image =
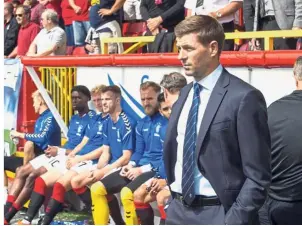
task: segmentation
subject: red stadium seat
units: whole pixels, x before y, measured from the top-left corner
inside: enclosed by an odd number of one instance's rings
[[[72,53],[72,55],[87,55],[86,51],[85,51],[84,47],[75,47]]]

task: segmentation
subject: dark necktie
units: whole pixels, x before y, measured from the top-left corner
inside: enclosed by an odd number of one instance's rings
[[[193,87],[194,90],[192,106],[191,106],[188,117],[187,122],[185,134],[183,153],[183,158],[182,181],[182,194],[186,204],[191,205],[191,204],[195,197],[194,184],[194,180],[195,158],[195,154],[196,142],[197,132],[196,128],[198,115],[198,110],[200,102],[200,94],[201,88],[199,84],[195,83]]]

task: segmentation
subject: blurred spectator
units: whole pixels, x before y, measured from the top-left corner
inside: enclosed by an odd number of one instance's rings
[[[20,4],[21,6],[21,2],[18,0],[12,0],[11,2],[13,5],[14,10],[13,11],[14,16],[15,15],[16,9]]]
[[[42,27],[41,22],[41,16],[44,10],[45,10],[45,6],[38,2],[38,0],[25,0],[23,5],[29,6],[31,9],[31,22],[33,22],[37,24],[41,27]]]
[[[123,7],[124,13],[124,20],[141,20],[142,18],[140,11],[140,6],[141,0],[126,0]]]
[[[5,57],[9,55],[14,49],[17,45],[18,31],[19,33],[19,26],[14,16],[13,15],[13,7],[12,3],[6,2],[4,4],[4,55]]]
[[[58,24],[59,20],[58,15],[54,10],[50,9],[46,9],[42,14],[41,18],[42,24],[44,28],[41,30],[32,43],[27,54],[29,56],[39,56],[60,55],[66,55],[66,35],[64,29],[60,28]]]
[[[268,192],[267,198],[265,203],[259,212],[260,224],[279,225],[302,225],[302,144],[301,140],[302,122],[302,57],[300,56],[296,61],[294,67],[294,81],[295,79],[296,90],[290,94],[281,98],[270,105],[267,111],[268,123],[271,139],[271,157],[272,179]]]
[[[157,35],[163,28],[169,32],[173,32],[175,27],[178,23],[184,19],[185,12],[184,8],[184,4],[185,0],[141,0],[141,4],[140,9],[143,19],[143,20],[147,22],[147,26],[152,35]]]
[[[74,37],[74,42],[75,46],[84,46],[85,44],[85,39],[87,35],[88,31],[90,27],[89,16],[89,12],[90,2],[87,0],[68,0],[70,5],[73,9],[75,13],[73,16],[72,20],[72,24]]]
[[[62,0],[61,5],[62,12],[62,16],[64,23],[66,35],[67,41],[67,49],[70,49],[70,51],[68,50],[66,51],[72,52],[74,45],[74,33],[72,25],[72,21],[74,17],[75,13],[73,9],[69,4],[69,1],[67,0]]]
[[[61,0],[39,0],[40,3],[45,6],[46,9],[53,9],[58,15],[59,20],[59,24],[58,24],[63,30],[64,28],[64,22],[62,17]]]
[[[221,23],[223,27],[225,32],[235,32],[235,25],[234,21],[235,17],[235,13],[241,8],[243,4],[243,0],[215,0],[217,1],[209,0],[186,0],[185,7],[187,10],[187,16],[196,15],[207,15],[211,16],[216,19]],[[234,40],[225,40],[223,51],[234,51]]]
[[[105,12],[102,10],[107,9],[111,10],[117,2],[122,2],[118,0],[117,1],[107,0],[103,0],[98,4],[94,4],[90,9],[89,16],[91,27],[88,33],[85,41],[86,43],[85,48],[89,54],[97,54],[101,53],[100,44],[100,38],[109,37],[121,37],[121,30],[120,26],[118,22],[120,18],[120,11],[118,10],[108,15],[100,16],[100,11]],[[123,47],[121,43],[120,44],[110,43],[109,46],[109,53],[123,53]],[[123,7],[119,3],[118,6]]]
[[[248,31],[253,31],[288,30],[294,30],[302,28],[302,0],[286,0],[288,1],[280,0],[244,0],[244,17],[246,29]],[[297,39],[293,38],[289,38],[285,39],[281,38],[274,38],[274,50],[287,49],[296,49],[296,45]],[[255,49],[257,49],[256,41],[254,38],[251,42]],[[261,39],[261,47],[263,50],[263,42]]]
[[[16,19],[18,23],[20,26],[18,37],[18,44],[13,51],[8,57],[9,58],[13,58],[26,55],[30,46],[32,42],[39,32],[40,28],[37,24],[30,21],[31,10],[30,10],[29,6],[25,6],[21,5],[17,7],[16,12]]]

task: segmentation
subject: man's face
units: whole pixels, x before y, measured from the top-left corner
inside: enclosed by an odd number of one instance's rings
[[[203,78],[208,68],[209,63],[212,61],[210,44],[207,46],[202,45],[199,41],[196,33],[193,33],[182,36],[181,38],[177,38],[177,44],[179,51],[178,58],[181,62],[185,71],[186,76],[192,76],[199,79]]]
[[[8,6],[6,5],[9,3],[4,3],[4,17],[8,16],[10,14],[8,10]]]
[[[157,98],[158,94],[156,93],[152,87],[150,87],[144,90],[140,90],[140,92],[141,102],[144,109],[145,113],[146,114],[150,116],[154,115],[158,110],[158,103]]]
[[[41,17],[41,21],[43,28],[47,28],[50,22],[50,20],[48,20],[46,14],[44,13],[42,13]]]
[[[40,97],[39,96],[35,96],[33,99],[33,105],[35,113],[39,113],[40,108],[42,104],[42,101]]]
[[[18,8],[16,11],[16,19],[18,24],[21,25],[25,24],[27,21],[26,15],[24,13],[24,9],[22,8]]]
[[[88,103],[88,97],[83,94],[82,93],[77,91],[73,91],[71,95],[72,99],[72,104],[73,110],[81,111],[85,109],[87,107]]]
[[[171,109],[169,105],[165,100],[164,102],[162,102],[161,101],[159,110],[162,115],[166,118],[169,119],[171,114]]]
[[[109,91],[102,93],[101,97],[102,101],[103,113],[106,113],[113,114],[116,108],[116,107],[120,100],[119,100],[120,98],[116,96],[113,92]]]
[[[92,95],[92,100],[94,107],[98,110],[96,111],[101,112],[103,111],[102,107],[102,103],[101,94],[99,93]]]
[[[23,4],[24,5],[29,6],[33,5],[34,1],[32,0],[25,0]]]

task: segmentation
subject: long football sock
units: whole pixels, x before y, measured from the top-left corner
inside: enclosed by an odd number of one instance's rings
[[[128,187],[124,187],[121,191],[121,199],[123,206],[124,210],[124,214],[125,220],[126,225],[136,225],[138,224],[138,220],[136,212],[136,208],[133,199],[134,199],[133,194],[133,192]]]
[[[135,202],[136,212],[138,216],[140,219],[141,225],[154,225],[154,213],[152,208],[150,204],[139,203]]]
[[[95,225],[107,225],[109,220],[109,209],[106,196],[107,194],[106,188],[105,188],[101,182],[97,182],[92,185],[90,191],[91,189],[92,207],[92,213]]]

